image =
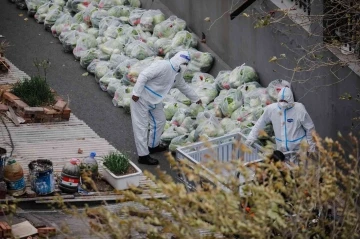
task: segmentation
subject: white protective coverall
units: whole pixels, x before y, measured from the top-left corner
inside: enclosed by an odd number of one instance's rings
[[[193,102],[197,102],[199,98],[195,92],[184,80],[180,73],[180,65],[190,61],[190,56],[188,51],[181,51],[169,60],[161,60],[155,62],[141,72],[133,89],[133,95],[138,96],[139,100],[136,102],[132,99],[130,105],[133,130],[138,156],[145,156],[149,154],[148,146],[152,148],[157,147],[160,142],[160,138],[165,126],[166,120],[162,101],[173,87],[177,88]],[[148,126],[150,122],[150,133],[148,138]]]
[[[268,123],[272,122],[276,140],[277,149],[283,152],[299,150],[301,141],[306,139],[309,146],[309,152],[315,151],[315,144],[312,138],[312,132],[315,128],[312,120],[306,110],[303,104],[294,101],[293,94],[290,88],[284,86],[278,94],[278,102],[269,105],[265,107],[264,112],[261,117],[260,117],[251,131],[246,142],[249,145],[253,143],[258,137],[259,133]],[[286,100],[287,102],[280,102],[280,100]]]

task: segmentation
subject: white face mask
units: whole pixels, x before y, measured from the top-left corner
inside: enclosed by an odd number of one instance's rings
[[[287,109],[289,105],[289,103],[285,102],[280,102],[278,103],[280,108],[285,109]]]

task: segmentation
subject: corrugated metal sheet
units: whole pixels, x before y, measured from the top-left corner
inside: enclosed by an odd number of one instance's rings
[[[61,171],[64,164],[72,158],[77,158],[82,159],[88,156],[91,151],[97,152],[98,159],[103,156],[116,149],[104,139],[100,137],[88,126],[82,121],[72,114],[68,122],[40,123],[26,124],[22,124],[18,127],[13,124],[9,119],[5,118],[5,122],[7,126],[14,144],[14,148],[13,157],[22,165],[26,174],[28,170],[28,163],[33,160],[40,159],[50,159],[53,163],[54,171]],[[5,125],[0,122],[0,147],[5,148],[10,154],[11,146],[10,137],[6,129]],[[78,153],[79,148],[83,150],[83,154]]]

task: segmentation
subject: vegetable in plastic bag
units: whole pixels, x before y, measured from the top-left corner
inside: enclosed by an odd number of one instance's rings
[[[172,40],[171,47],[174,48],[178,47],[179,46],[183,46],[186,48],[193,48],[197,47],[198,43],[197,38],[195,34],[189,32],[189,31],[184,30],[176,33],[176,34]]]
[[[85,10],[90,3],[90,1],[88,0],[73,0],[69,3],[71,3],[71,8],[73,12],[77,13],[81,11]]]
[[[181,135],[179,136],[178,136],[172,139],[170,145],[169,144],[169,149],[171,152],[175,152],[178,147],[186,146],[187,145],[191,143],[191,142],[188,141],[188,137],[190,136],[186,135]]]
[[[103,91],[107,91],[107,87],[111,80],[115,79],[117,80],[119,80],[114,77],[114,72],[111,70],[109,70],[104,76],[99,79],[99,83],[100,87]]]
[[[216,85],[219,90],[223,90],[224,89],[229,90],[230,88],[229,78],[231,71],[220,71],[215,79],[215,81]]]
[[[159,38],[151,36],[152,37],[148,37],[146,42],[149,47],[155,48],[155,43]]]
[[[221,110],[223,115],[226,117],[231,117],[232,113],[242,105],[243,101],[242,94],[240,90],[236,89],[230,89],[227,93],[222,102],[220,102],[219,106]]]
[[[106,54],[110,56],[113,54],[118,54],[124,51],[124,47],[122,43],[118,38],[116,39],[110,39],[104,43],[99,45],[99,49],[105,53]]]
[[[267,89],[265,88],[256,88],[256,89],[248,93],[244,96],[244,105],[248,105],[251,107],[265,106],[270,104],[274,102],[272,100],[270,97],[267,93]]]
[[[183,121],[180,126],[188,130],[189,131],[191,131],[193,128],[194,122],[195,124],[195,119],[193,119],[189,116],[190,117],[186,117]]]
[[[46,3],[40,6],[39,7],[36,12],[34,16],[34,18],[36,21],[36,22],[41,24],[44,23],[44,20],[46,16],[47,12],[48,12],[51,5],[51,3],[49,2]]]
[[[180,126],[184,120],[188,115],[188,109],[186,108],[179,108],[175,113],[171,120],[171,124],[178,126]]]
[[[79,36],[81,33],[77,31],[73,30],[68,32],[64,32],[60,35],[63,35],[62,40],[61,40],[64,52],[72,52],[76,45],[77,40]]]
[[[83,11],[82,18],[83,16],[83,22],[84,22],[89,26],[91,26],[91,17],[92,13],[98,10],[98,8],[92,3],[90,3],[87,8]]]
[[[245,96],[249,93],[257,89],[258,88],[262,88],[262,87],[258,82],[254,81],[255,82],[250,82],[242,84],[238,89],[240,89],[243,95],[244,96]]]
[[[218,91],[215,86],[214,84],[207,83],[203,83],[205,84],[200,85],[195,88],[195,91],[201,100],[203,104],[207,105],[208,104],[215,99],[218,95]]]
[[[166,120],[171,120],[172,118],[178,110],[180,108],[188,109],[186,108],[189,108],[185,105],[181,103],[176,101],[177,100],[172,100],[170,101],[164,101],[164,109]]]
[[[91,15],[91,20],[90,18],[92,26],[96,28],[99,28],[100,21],[104,18],[108,16],[108,12],[106,10],[98,9],[98,10],[93,12]]]
[[[130,59],[130,58],[123,54],[112,54],[109,61],[110,65],[109,63],[109,68],[112,69],[116,69],[116,68],[118,65],[126,60]]]
[[[162,22],[156,25],[155,26],[153,32],[153,36],[155,36],[159,38],[173,38],[177,32],[184,30],[186,27],[186,22],[183,20],[175,16],[170,16],[169,18]]]
[[[225,133],[218,120],[212,115],[207,112],[204,112],[202,115],[202,120],[199,124],[195,131],[195,136],[196,140],[199,136],[205,135],[209,137],[218,137],[224,135],[224,133]]]
[[[235,68],[230,74],[229,79],[229,83],[231,88],[237,88],[241,85],[248,82],[254,81],[258,81],[259,79],[257,74],[253,68],[249,66],[246,66],[245,63],[244,64]]]
[[[108,29],[109,26],[113,26],[117,27],[122,25],[121,21],[117,18],[112,16],[108,16],[104,17],[100,20],[98,28],[99,28],[99,36],[104,36],[104,32]]]
[[[192,103],[189,107],[188,114],[190,117],[195,118],[196,118],[199,113],[204,111],[204,107],[202,105],[194,103]]]
[[[167,130],[165,130],[161,136],[161,141],[165,142],[166,143],[172,142],[171,141],[172,139],[177,137],[178,135],[179,137],[179,133],[176,130],[176,126],[172,125],[174,126],[170,126]]]
[[[57,8],[49,10],[45,17],[44,22],[45,27],[50,27],[55,24],[56,20],[60,18],[64,13],[62,12],[61,7],[57,7]]]
[[[128,17],[130,16],[130,12],[132,9],[131,7],[127,6],[114,6],[108,10],[109,17],[110,16],[112,16],[120,18],[121,17]]]
[[[277,79],[269,83],[268,88],[267,86],[267,91],[271,98],[275,101],[277,101],[277,97],[279,92],[280,92],[282,88],[286,87],[291,88],[291,86],[289,82],[281,79]]]
[[[187,50],[189,51],[191,60],[188,65],[184,73],[183,78],[189,82],[190,82],[196,72],[208,72],[211,68],[214,60],[211,54],[207,52],[201,52],[195,49],[191,48]]]
[[[165,20],[165,15],[159,10],[148,10],[141,16],[139,25],[143,31],[147,31],[152,32],[154,28],[154,26]]]
[[[100,79],[101,78],[109,71],[109,64],[111,64],[107,61],[102,61],[98,63],[95,68],[95,80],[98,82]]]
[[[93,60],[92,60],[90,64],[87,67],[87,71],[92,74],[93,74],[94,76],[95,72],[96,65],[100,62],[102,61],[99,59],[95,59]],[[90,51],[95,49],[91,49],[88,51]],[[81,61],[80,59],[80,63],[81,65]],[[85,66],[85,63],[84,64]]]
[[[126,100],[127,102],[127,99],[131,99],[133,87],[131,86],[120,86],[115,92],[114,97],[112,100],[113,105],[117,107],[124,107],[125,103]]]
[[[134,59],[129,58],[121,63],[116,67],[114,72],[114,76],[119,79],[123,78],[126,74],[127,75],[132,65],[133,65],[139,61],[140,60]]]
[[[100,0],[99,4],[98,5],[99,8],[101,9],[108,10],[114,6],[119,5],[124,5],[126,1],[127,0]]]
[[[80,61],[80,65],[84,68],[88,68],[88,67],[98,56],[96,48],[92,48],[87,50],[81,55]],[[95,69],[94,67],[94,71],[90,73],[93,73],[94,75]]]
[[[141,6],[141,4],[140,0],[128,0],[129,3],[131,7],[138,8],[142,7]]]
[[[147,10],[141,9],[134,9],[130,12],[129,19],[129,24],[133,26],[135,26],[139,24],[140,24],[140,20],[142,16],[146,11]]]
[[[111,78],[109,82],[107,88],[107,92],[108,92],[110,96],[114,97],[116,90],[122,86],[121,80],[115,78]]]
[[[72,23],[73,20],[70,14],[71,13],[66,13],[62,15],[55,21],[55,22],[53,26],[51,28],[52,35],[55,37],[59,37],[64,28],[69,28]]]
[[[167,38],[159,38],[154,44],[154,48],[159,56],[164,56],[173,49],[171,46],[171,40]]]
[[[182,103],[186,105],[191,105],[191,100],[186,97],[179,89],[175,88],[174,88],[170,90],[169,94],[174,97],[177,101]]]
[[[96,28],[89,28],[86,32],[91,35],[93,35],[96,39],[99,35],[99,30]]]
[[[79,60],[85,53],[88,49],[97,47],[97,43],[95,37],[89,34],[83,33],[85,34],[81,34],[77,40],[76,45],[77,46],[73,49],[73,53],[75,57],[75,59]]]
[[[236,125],[236,121],[233,120],[229,118],[223,118],[220,122],[221,127],[224,129],[225,133],[229,133],[237,129],[238,129],[240,128]]]
[[[132,58],[135,58],[139,60],[143,60],[146,58],[157,55],[156,54],[155,51],[152,49],[145,43],[141,41],[134,41],[129,44],[125,46],[124,50],[126,55]]]
[[[38,8],[47,2],[49,1],[45,0],[25,0],[26,5],[28,10],[28,15],[32,16],[37,12]]]
[[[215,80],[213,76],[207,73],[200,72],[196,72],[193,77],[191,81],[191,84],[195,86],[200,86],[205,83],[209,83],[211,84],[215,82]]]

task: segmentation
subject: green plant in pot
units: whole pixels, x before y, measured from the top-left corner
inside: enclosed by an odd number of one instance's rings
[[[117,175],[117,176],[126,174],[127,171],[130,165],[129,158],[127,155],[120,152],[112,152],[110,153],[104,157],[103,161],[103,165],[114,174]]]
[[[24,101],[31,107],[51,105],[55,102],[54,95],[50,87],[47,82],[46,77],[46,73],[47,69],[50,65],[50,61],[44,60],[46,61],[35,61],[34,64],[38,70],[38,75],[32,76],[31,79],[26,79],[22,81],[17,82],[13,87],[11,91],[14,94],[19,97]],[[40,68],[44,69],[43,70],[44,76],[41,76],[40,72]]]

